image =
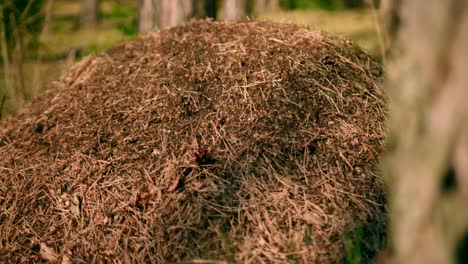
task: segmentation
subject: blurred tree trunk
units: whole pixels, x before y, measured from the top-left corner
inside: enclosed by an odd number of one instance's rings
[[[217,0],[193,0],[193,8],[192,17],[199,18],[209,17],[215,19],[216,19],[217,15]]]
[[[387,11],[387,23],[391,33],[393,49],[387,69],[387,86],[390,103],[390,120],[386,159],[383,167],[389,183],[391,230],[393,257],[394,263],[468,263],[468,86],[468,2],[464,0],[390,0],[381,2]]]
[[[54,0],[47,0],[47,2],[44,14],[44,18],[43,27],[40,34],[40,40],[43,42],[48,39],[50,32],[50,27],[52,16],[53,8],[54,4]]]
[[[96,27],[98,23],[99,11],[99,1],[97,0],[82,0],[82,7],[81,22],[84,27],[90,28],[94,28]]]
[[[139,14],[138,29],[140,33],[145,33],[150,31],[156,26],[157,22],[155,15],[157,12],[157,5],[154,5],[158,2],[157,1],[149,0],[139,0]]]
[[[249,2],[246,0],[224,0],[224,4],[223,9],[224,19],[230,20],[234,20],[241,19],[247,16],[248,12],[248,6]]]
[[[258,16],[263,13],[268,12],[270,12],[279,9],[279,0],[255,0],[255,1],[252,14],[255,16]]]
[[[191,18],[196,17],[200,18],[206,16],[216,18],[216,0],[139,0],[139,32],[144,33],[150,31],[154,28],[165,28],[178,25]]]
[[[11,71],[12,71],[12,67],[10,59],[8,43],[5,20],[3,16],[4,16],[4,11],[0,8],[0,44],[3,72],[4,86],[5,90],[2,99],[1,97],[2,102],[2,106],[1,110],[3,111],[4,103],[7,97],[16,98],[15,88],[13,84],[12,76]]]
[[[20,108],[24,104],[27,96],[24,80],[24,32],[23,32],[20,24],[16,20],[15,16],[12,14],[10,14],[11,27],[13,32],[14,41],[14,45],[11,56],[12,58],[11,62],[12,70],[11,74],[12,74],[13,85],[15,89],[14,93],[16,97],[17,103]]]

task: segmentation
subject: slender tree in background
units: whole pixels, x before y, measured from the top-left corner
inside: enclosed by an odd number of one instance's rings
[[[464,0],[390,0],[382,5],[387,8],[388,20],[394,48],[387,69],[387,87],[390,103],[390,117],[388,147],[384,168],[389,180],[390,197],[391,235],[395,263],[468,263],[468,89],[468,2]]]
[[[50,32],[50,25],[51,25],[53,9],[55,0],[47,0],[44,12],[44,19],[42,31],[41,30],[40,36],[41,42],[45,41],[49,36]]]
[[[82,0],[82,1],[81,22],[84,27],[90,28],[94,28],[96,27],[98,23],[99,13],[99,1],[97,0]]]
[[[44,19],[42,11],[44,0],[9,0],[1,2],[0,7],[0,47],[2,55],[3,72],[3,76],[5,83],[6,93],[0,94],[0,98],[2,107],[9,104],[11,109],[16,109],[20,107],[30,98],[30,92],[26,89],[24,79],[25,79],[24,62],[26,50],[33,51],[39,46],[38,36],[42,29]]]

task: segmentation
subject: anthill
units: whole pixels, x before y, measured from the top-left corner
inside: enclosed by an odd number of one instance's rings
[[[362,50],[346,40],[299,26],[261,22],[225,22],[195,21],[182,26],[152,33],[136,40],[120,44],[103,53],[91,56],[76,65],[47,91],[15,116],[0,123],[0,260],[5,262],[38,261],[106,262],[116,260],[127,262],[173,263],[178,261],[211,260],[245,263],[301,262],[306,263],[337,263],[345,258],[345,240],[358,230],[364,232],[363,238],[347,244],[362,244],[361,253],[364,261],[369,259],[384,239],[382,183],[374,172],[383,147],[384,101],[379,82],[380,66]]]

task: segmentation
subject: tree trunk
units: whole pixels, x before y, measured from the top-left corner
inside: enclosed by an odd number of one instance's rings
[[[151,31],[156,25],[155,20],[156,6],[154,6],[155,1],[151,0],[139,0],[139,14],[138,29],[141,34]]]
[[[139,32],[144,33],[150,31],[154,28],[165,28],[175,26],[193,17],[205,17],[207,16],[215,18],[216,16],[216,0],[139,0]]]
[[[387,152],[384,168],[389,184],[391,228],[394,263],[468,263],[468,89],[468,4],[466,0],[394,0],[389,3],[383,2],[389,16],[387,20],[393,40],[393,53],[387,68],[387,86],[390,104],[390,119]]]
[[[217,15],[217,0],[193,0],[193,4],[192,11],[193,9],[192,16],[192,17],[197,18],[203,18],[207,17],[211,18],[216,19]]]
[[[161,18],[159,26],[161,28],[166,28],[175,26],[182,23],[189,18],[192,12],[192,0],[161,0],[160,18]]]
[[[279,1],[277,0],[255,0],[255,4],[254,5],[252,14],[255,16],[258,16],[263,13],[268,12],[270,12],[279,9]]]
[[[98,23],[99,11],[99,4],[98,0],[82,0],[82,7],[81,22],[84,27],[90,28],[94,28],[96,27]]]
[[[231,20],[236,20],[244,18],[247,14],[247,4],[248,4],[246,0],[224,0],[224,4],[223,9],[224,19]]]

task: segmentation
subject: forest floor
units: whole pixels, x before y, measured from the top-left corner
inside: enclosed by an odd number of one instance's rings
[[[80,4],[76,1],[56,1],[53,9],[53,13],[48,35],[43,38],[38,56],[29,56],[25,54],[28,59],[24,66],[25,77],[24,81],[28,98],[33,98],[47,88],[50,82],[56,80],[69,66],[83,57],[93,53],[102,51],[120,42],[137,37],[136,27],[137,19],[137,8],[134,1],[102,1],[101,8],[101,22],[95,30],[79,28],[79,18]],[[379,37],[376,21],[371,10],[357,10],[333,12],[320,10],[298,10],[296,11],[282,11],[263,14],[257,19],[306,25],[313,28],[328,31],[350,39],[369,51],[375,57],[380,58]],[[15,103],[8,102],[3,110],[4,116],[15,112]],[[0,97],[4,92],[1,87],[5,87],[3,69],[0,70]]]

